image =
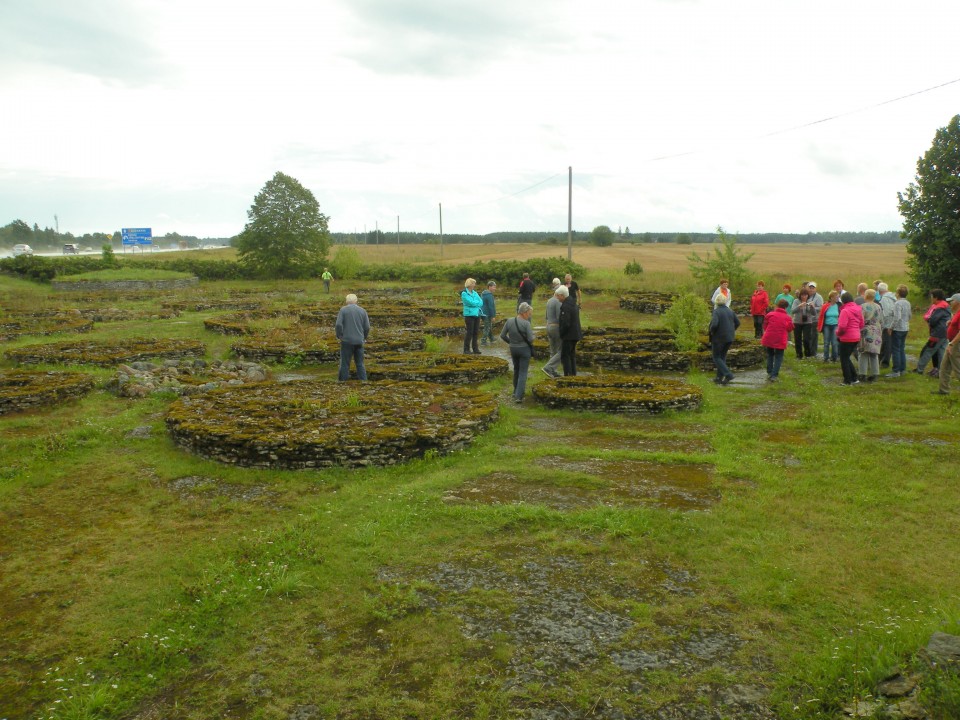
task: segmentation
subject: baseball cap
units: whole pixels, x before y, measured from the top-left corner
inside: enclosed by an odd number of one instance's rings
[[[945,299],[947,303],[960,302],[960,293],[955,293],[955,294]]]

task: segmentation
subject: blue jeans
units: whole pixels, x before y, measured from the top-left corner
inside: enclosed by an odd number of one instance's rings
[[[364,365],[364,346],[361,344],[352,344],[341,342],[340,351],[340,364],[338,378],[339,381],[348,381],[351,358],[356,366],[356,372],[358,380],[367,381],[367,376]]]
[[[891,340],[892,344],[892,371],[901,373],[906,372],[907,365],[905,348],[908,331],[897,331],[893,331]]]
[[[837,325],[832,325],[824,324],[822,334],[823,334],[824,352],[823,357],[824,361],[832,360],[837,361],[839,354],[839,343],[837,339]]]
[[[782,364],[784,354],[784,350],[765,347],[767,358],[767,375],[772,378],[777,378]]]
[[[732,343],[728,342],[724,342],[720,343],[714,342],[711,346],[713,361],[717,369],[717,379],[732,378],[733,375],[726,363],[726,357]]]
[[[531,356],[531,352],[528,347],[520,348],[515,348],[511,347],[511,357],[513,364],[513,384],[514,390],[513,397],[517,402],[522,401],[524,396],[526,383]]]

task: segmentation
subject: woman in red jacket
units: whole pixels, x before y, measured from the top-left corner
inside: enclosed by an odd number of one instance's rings
[[[782,362],[785,348],[787,347],[790,334],[794,327],[793,320],[786,310],[790,303],[785,299],[780,299],[775,309],[766,315],[763,322],[764,328],[761,341],[761,345],[765,348],[767,357],[767,380],[771,382],[777,381],[779,372]]]
[[[769,308],[769,296],[767,292],[763,280],[757,281],[757,288],[751,298],[751,314],[754,322],[755,334],[755,339],[761,339],[763,334],[764,318]]]
[[[857,369],[855,368],[851,359],[852,354],[857,347],[861,338],[861,331],[864,326],[864,320],[861,308],[854,300],[851,294],[845,290],[841,297],[842,304],[839,315],[837,329],[837,336],[840,346],[839,356],[843,375],[843,380],[842,384],[847,386],[859,384]]]

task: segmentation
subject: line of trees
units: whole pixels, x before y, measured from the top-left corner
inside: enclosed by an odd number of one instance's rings
[[[109,233],[87,233],[77,236],[69,232],[61,233],[50,227],[41,228],[35,223],[32,227],[20,218],[0,228],[0,248],[11,247],[17,244],[28,244],[35,250],[57,251],[65,244],[74,244],[99,250],[105,244],[119,246],[121,242],[121,234],[119,230]],[[166,235],[153,237],[155,244],[161,245],[186,243],[187,247],[193,248],[203,244],[227,242],[231,239],[209,239],[202,240],[196,236],[184,235],[169,231]]]

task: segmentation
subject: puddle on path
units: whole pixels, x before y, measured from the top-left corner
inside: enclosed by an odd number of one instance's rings
[[[444,501],[453,504],[528,504],[541,505],[557,510],[566,511],[595,506],[646,506],[687,511],[707,509],[721,499],[720,491],[712,487],[711,467],[706,465],[668,464],[644,461],[572,460],[558,456],[545,456],[536,462],[549,472],[537,472],[533,469],[520,475],[504,472],[493,473],[470,481],[444,495]],[[591,476],[585,478],[576,474]]]

